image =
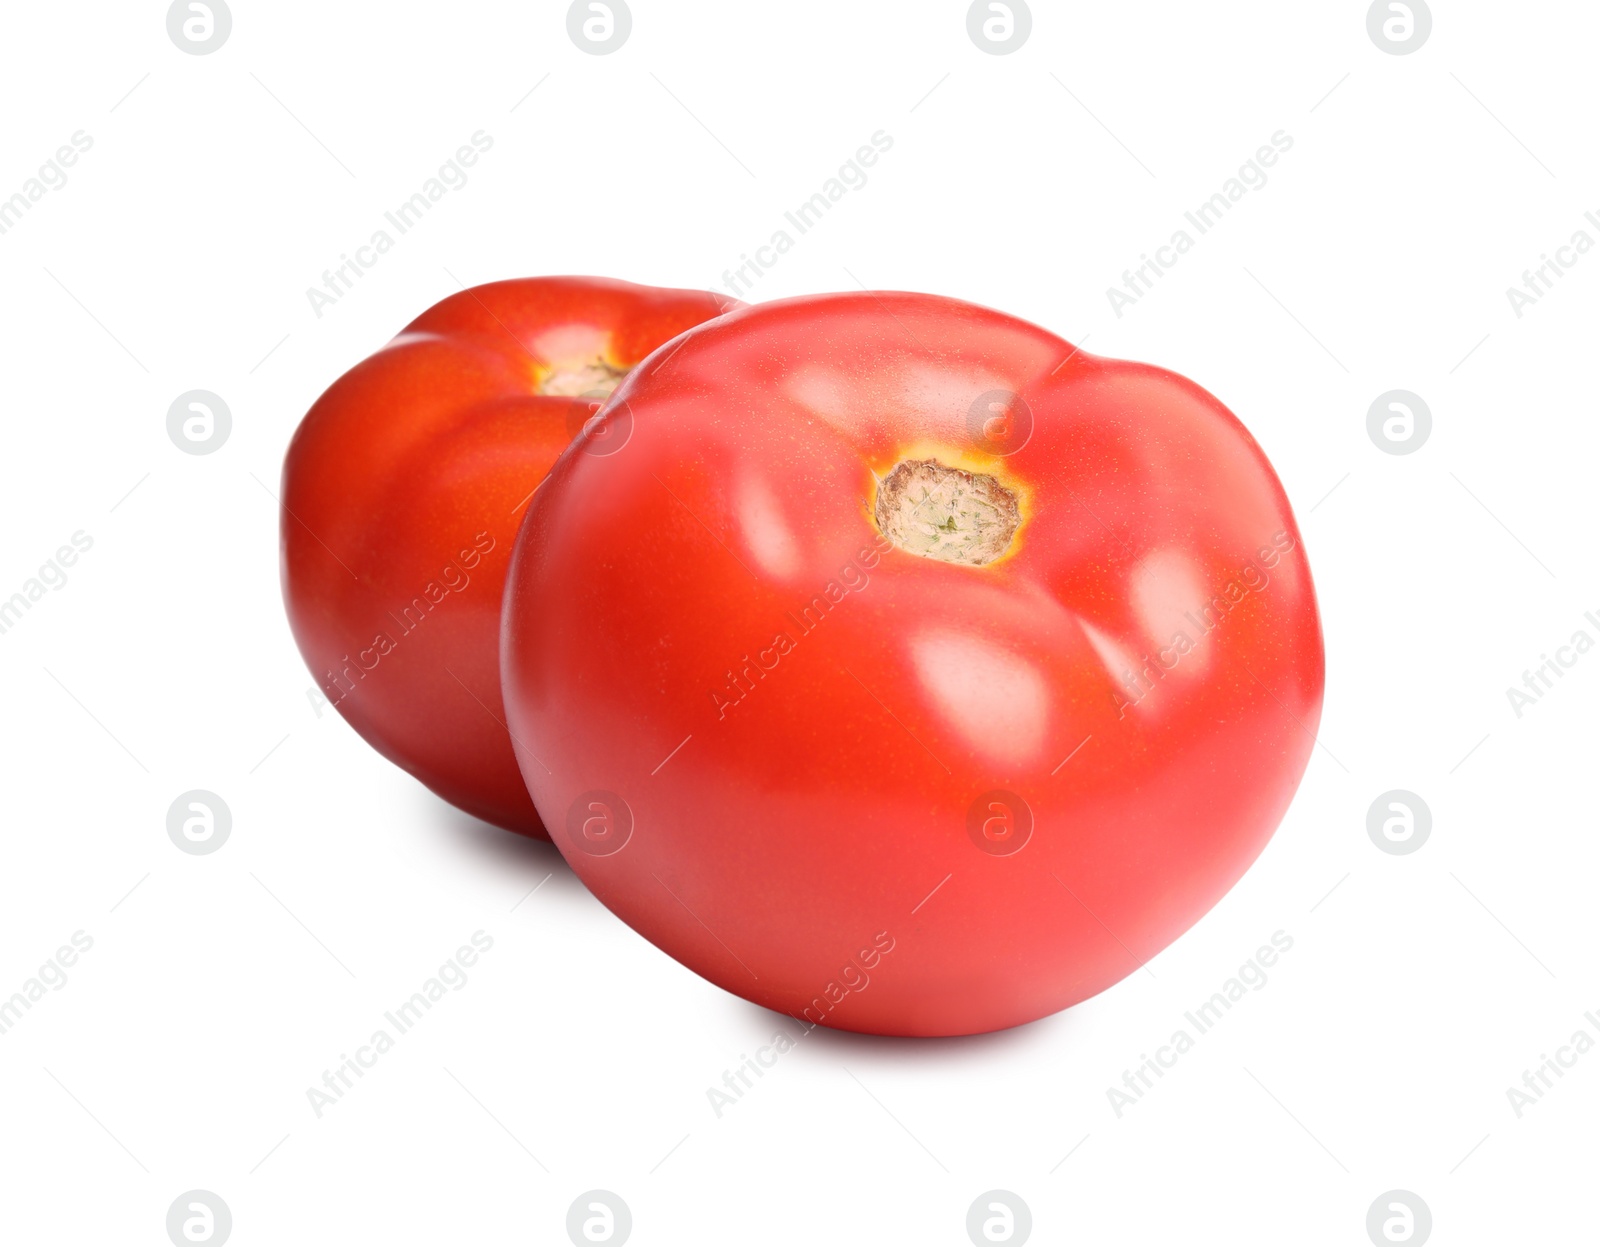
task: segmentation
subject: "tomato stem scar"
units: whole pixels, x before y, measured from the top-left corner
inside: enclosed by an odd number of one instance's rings
[[[618,369],[598,358],[591,362],[556,367],[541,380],[537,392],[542,395],[566,397],[600,394],[609,395],[626,375],[627,369]]]
[[[897,547],[913,554],[942,561],[972,565],[987,565],[1008,551],[1021,520],[1017,496],[994,477],[947,466],[932,459],[902,461],[879,483],[874,513],[879,528]]]

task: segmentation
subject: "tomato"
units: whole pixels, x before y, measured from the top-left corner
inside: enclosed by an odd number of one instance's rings
[[[288,449],[283,472],[281,531],[283,591],[294,636],[325,696],[369,743],[447,800],[478,817],[531,836],[546,836],[517,770],[498,689],[498,617],[510,550],[526,502],[560,453],[622,376],[659,345],[737,302],[704,292],[657,289],[599,278],[565,277],[503,281],[462,291],[429,308],[387,346],[340,377],[307,413]]]
[[[988,309],[929,295],[856,293],[793,299],[746,308],[692,331],[625,381],[552,471],[517,538],[502,623],[503,695],[525,778],[559,849],[598,898],[663,951],[733,994],[817,1024],[896,1036],[985,1033],[1038,1018],[1104,990],[1152,957],[1214,905],[1259,854],[1286,810],[1312,748],[1323,692],[1323,648],[1310,570],[1287,498],[1260,447],[1228,409],[1192,382],[1152,366],[1092,357],[1038,327]]]

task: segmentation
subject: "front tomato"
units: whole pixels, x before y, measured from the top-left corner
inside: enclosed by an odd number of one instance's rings
[[[1196,922],[1254,861],[1284,813],[1308,758],[1322,705],[1323,651],[1311,576],[1286,496],[1255,440],[1219,402],[1185,379],[1153,367],[1090,357],[1035,326],[983,308],[922,294],[855,294],[796,299],[744,309],[692,332],[626,381],[552,472],[517,540],[502,625],[503,692],[524,775],[563,855],[602,901],[663,950],[730,992],[818,1024],[890,1035],[950,1035],[1002,1029],[1067,1007],[1118,981]]]
[[[290,623],[303,655],[327,698],[364,738],[443,797],[478,817],[533,836],[546,836],[521,779],[502,717],[498,664],[499,613],[510,549],[528,497],[595,407],[625,373],[658,346],[736,302],[704,292],[658,289],[598,278],[562,277],[504,281],[461,291],[424,312],[385,348],[348,371],[316,402],[295,433],[284,464],[281,527],[283,587]]]

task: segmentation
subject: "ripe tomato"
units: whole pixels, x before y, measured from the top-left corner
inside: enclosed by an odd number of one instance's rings
[[[447,800],[481,818],[529,835],[546,837],[517,770],[498,692],[498,627],[506,564],[524,505],[556,458],[622,376],[656,347],[737,302],[703,292],[657,289],[599,278],[565,277],[504,281],[465,290],[429,308],[387,346],[338,379],[309,411],[291,442],[284,464],[281,525],[283,588],[293,635],[326,697],[369,743]]]
[[[596,426],[632,431],[623,449],[587,433],[557,463],[518,536],[502,622],[503,692],[524,775],[559,849],[598,898],[664,951],[723,988],[768,1007],[841,1029],[900,1035],[950,1035],[1002,1029],[1072,1005],[1121,979],[1188,928],[1238,880],[1278,825],[1306,765],[1321,710],[1324,658],[1312,580],[1288,501],[1261,449],[1231,412],[1189,380],[1151,366],[1091,357],[1033,324],[934,295],[861,293],[795,299],[745,308],[691,332],[614,392]]]

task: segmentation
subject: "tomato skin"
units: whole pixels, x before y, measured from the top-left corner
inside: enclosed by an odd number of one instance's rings
[[[576,393],[587,377],[577,366],[599,357],[621,372],[684,330],[739,304],[710,293],[652,288],[601,278],[557,277],[503,281],[465,290],[432,306],[382,349],[339,378],[306,414],[287,450],[280,496],[283,595],[295,639],[325,696],[366,740],[445,799],[480,818],[531,836],[548,839],[518,772],[500,702],[497,648],[505,571],[524,505],[588,413],[579,398],[540,393],[551,373],[579,379],[563,387]]]
[[[1264,454],[1235,416],[1195,384],[1155,367],[1088,356],[1040,328],[987,309],[929,295],[866,293],[794,299],[745,308],[691,332],[618,388],[600,418],[632,424],[624,450],[595,455],[582,437],[565,453],[532,505],[514,551],[502,624],[503,694],[524,775],[560,851],[604,904],[671,956],[723,988],[769,1008],[841,1029],[896,1035],[959,1035],[1010,1027],[1067,1007],[1117,982],[1186,930],[1238,880],[1279,824],[1307,762],[1322,708],[1324,651],[1311,576],[1288,501]],[[981,567],[938,561],[889,545],[874,519],[874,491],[899,460],[926,457],[997,477],[1022,500],[1011,552]],[[974,400],[994,390],[1022,395],[1032,429],[990,427]],[[1145,666],[1148,689],[1125,677]]]

